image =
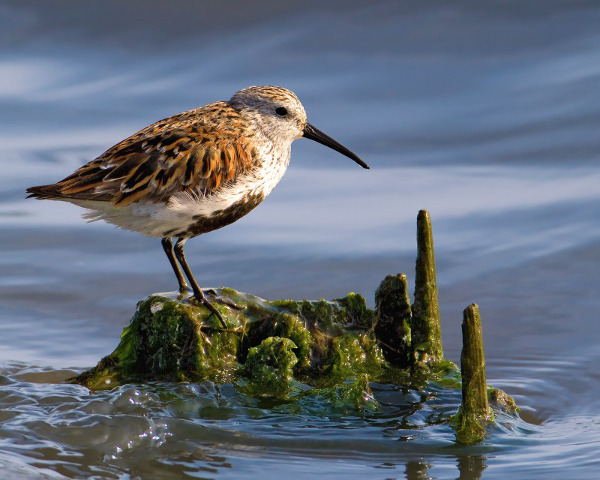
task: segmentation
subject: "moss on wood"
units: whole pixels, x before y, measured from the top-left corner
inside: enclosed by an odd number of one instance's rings
[[[114,352],[102,359],[97,366],[69,380],[95,390],[111,388],[122,384],[158,381],[213,381],[217,383],[232,383],[248,395],[287,400],[299,399],[312,395],[342,407],[378,409],[368,382],[388,383],[421,390],[434,383],[442,387],[462,390],[462,407],[452,421],[458,443],[474,443],[485,437],[485,425],[494,417],[488,401],[496,408],[512,413],[517,411],[514,400],[500,390],[487,387],[479,311],[475,304],[464,311],[463,331],[462,374],[453,363],[443,358],[431,221],[426,210],[418,215],[418,246],[414,305],[410,305],[406,275],[388,275],[375,291],[375,311],[369,308],[364,297],[354,292],[332,301],[284,300],[269,301],[227,287],[205,292],[229,328],[223,329],[218,319],[204,306],[182,299],[153,295],[138,303],[136,311]]]

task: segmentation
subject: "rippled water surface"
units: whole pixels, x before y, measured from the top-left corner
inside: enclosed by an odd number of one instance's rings
[[[590,1],[502,2],[223,2],[0,1],[0,464],[4,478],[236,478],[307,477],[340,478],[598,478],[600,438],[600,313],[600,28],[600,5]],[[413,281],[415,220],[418,209],[429,208],[434,224],[445,355],[455,362],[459,360],[461,309],[476,300],[482,311],[489,383],[508,391],[522,408],[520,419],[504,418],[480,446],[458,447],[445,420],[459,406],[458,394],[432,387],[422,393],[388,385],[371,385],[379,410],[334,407],[317,398],[300,404],[250,399],[226,384],[130,385],[99,394],[61,382],[113,350],[138,301],[153,292],[173,290],[176,284],[158,241],[102,224],[85,224],[76,206],[23,200],[25,187],[59,180],[127,135],[160,118],[222,98],[250,84],[279,84],[295,90],[308,111],[309,121],[355,151],[372,166],[367,172],[334,152],[305,140],[296,141],[288,174],[265,203],[235,225],[188,242],[188,256],[200,281],[208,286],[226,285],[267,298],[333,298],[354,290],[365,294],[372,306],[373,290],[387,273],[406,272]]]

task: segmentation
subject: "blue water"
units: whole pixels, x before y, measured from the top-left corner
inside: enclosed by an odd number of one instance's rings
[[[597,478],[600,431],[599,385],[600,239],[600,6],[593,2],[312,2],[65,1],[60,2],[0,0],[0,358],[0,463],[8,478],[265,478],[277,476],[343,478]],[[61,381],[112,351],[138,300],[153,292],[173,290],[176,284],[158,241],[102,224],[85,224],[76,206],[23,199],[25,187],[59,180],[118,141],[159,118],[233,95],[236,90],[252,84],[275,84],[294,89],[306,108],[310,122],[356,152],[372,166],[366,172],[344,157],[304,139],[294,143],[290,170],[266,202],[240,222],[187,243],[188,258],[203,286],[226,285],[267,298],[334,298],[350,291],[362,292],[371,304],[374,290],[387,273],[405,272],[413,282],[416,213],[426,207],[433,218],[445,355],[459,361],[461,309],[475,301],[481,306],[489,382],[513,395],[522,408],[520,418],[496,428],[482,445],[459,449],[447,424],[423,428],[435,402],[405,418],[400,406],[417,401],[405,392],[374,384],[374,396],[387,406],[381,412],[329,411],[319,404],[305,406],[309,416],[246,398],[230,388],[207,384],[124,388],[96,395]],[[460,400],[448,393],[428,392],[432,399],[439,394],[444,415],[454,411]]]

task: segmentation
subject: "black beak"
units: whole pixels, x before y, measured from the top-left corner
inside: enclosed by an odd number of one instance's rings
[[[303,134],[304,137],[315,141],[328,147],[329,147],[350,158],[365,169],[371,168],[355,154],[327,135],[311,125],[307,123],[304,129]]]

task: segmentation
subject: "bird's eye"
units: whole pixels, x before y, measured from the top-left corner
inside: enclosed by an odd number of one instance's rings
[[[277,107],[275,111],[278,115],[283,116],[287,115],[288,113],[287,109],[283,107]]]

